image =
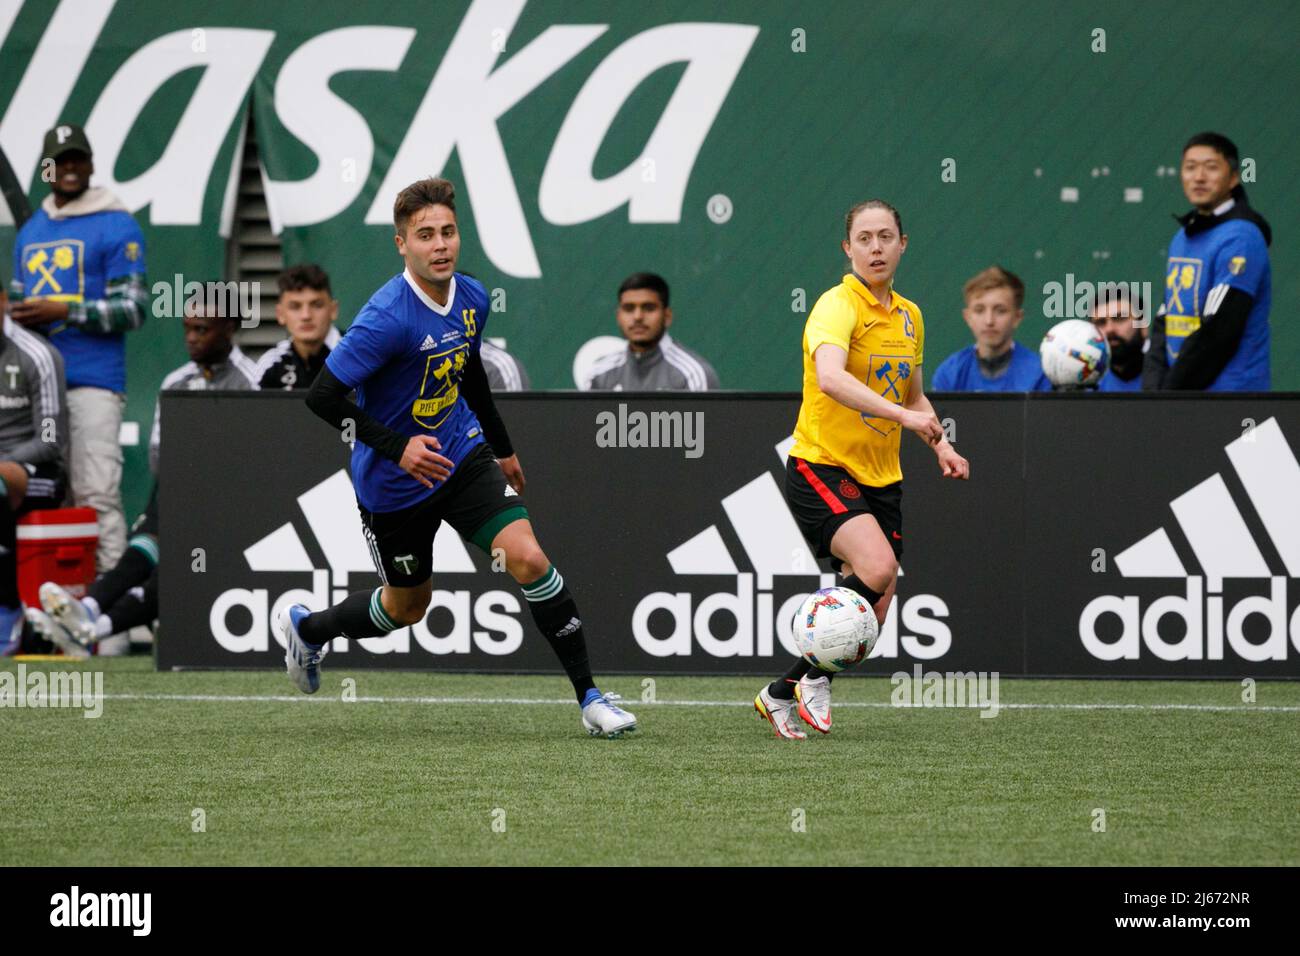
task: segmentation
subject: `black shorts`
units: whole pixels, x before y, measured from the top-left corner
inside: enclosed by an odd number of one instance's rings
[[[504,525],[528,516],[523,500],[508,483],[490,447],[483,443],[457,466],[444,484],[417,504],[394,512],[371,512],[358,504],[363,526],[379,576],[384,584],[400,587],[413,587],[430,579],[432,572],[433,541],[444,519],[466,540],[489,554],[492,540]]]
[[[894,552],[895,558],[901,560],[903,549],[901,511],[902,481],[878,487],[860,484],[842,468],[807,462],[792,456],[787,459],[786,488],[787,502],[799,528],[819,559],[831,557],[830,544],[834,535],[842,524],[859,514],[870,514],[876,518]]]
[[[39,464],[22,463],[21,467],[28,473],[28,483],[26,493],[19,509],[20,513],[37,510],[53,509],[62,507],[66,491],[66,476],[61,466],[53,461]]]

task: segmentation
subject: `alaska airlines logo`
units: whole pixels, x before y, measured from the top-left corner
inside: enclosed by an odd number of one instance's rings
[[[805,542],[771,473],[763,472],[720,501],[752,571],[739,569],[717,525],[711,525],[667,553],[667,561],[676,575],[735,575],[735,591],[709,594],[694,604],[691,591],[655,592],[642,597],[633,614],[632,629],[638,647],[654,657],[689,656],[697,649],[713,657],[773,656],[777,642],[792,655],[798,655],[792,636],[792,620],[803,600],[816,589],[835,585],[837,576],[821,571]],[[894,658],[904,654],[923,661],[942,657],[951,648],[952,634],[946,622],[948,606],[937,594],[915,594],[904,600],[896,595],[871,658]],[[793,575],[805,579],[808,587],[776,604],[774,597],[776,578]],[[723,637],[714,622],[719,614],[735,619],[734,633]],[[657,612],[670,616],[672,629],[650,628],[650,618]],[[794,440],[791,436],[775,447],[783,465]]]
[[[1115,556],[1114,563],[1124,578],[1184,579],[1184,594],[1160,597],[1143,612],[1137,595],[1102,595],[1089,602],[1079,617],[1079,637],[1090,655],[1102,660],[1139,660],[1142,646],[1161,660],[1224,660],[1225,649],[1244,661],[1286,660],[1289,612],[1287,578],[1300,578],[1300,465],[1275,418],[1270,418],[1224,447],[1227,456],[1274,548],[1284,573],[1275,572],[1249,528],[1222,474],[1218,472],[1169,502],[1176,522],[1200,568],[1201,574],[1188,572],[1166,528],[1159,528]],[[1225,609],[1224,581],[1234,579],[1268,580],[1269,595],[1248,595]],[[1168,615],[1183,619],[1183,635],[1174,641],[1160,634],[1160,621]],[[1121,633],[1109,641],[1097,636],[1097,622],[1111,615],[1119,619]],[[1267,636],[1257,641],[1246,638],[1245,621],[1257,614],[1267,623]],[[1290,644],[1300,653],[1300,608],[1295,608],[1289,618]]]
[[[373,558],[365,537],[348,472],[340,470],[296,497],[299,508],[327,567],[317,567],[293,521],[288,521],[243,551],[248,568],[259,575],[258,584],[269,578],[283,586],[282,572],[310,576],[311,589],[292,588],[271,599],[269,587],[235,588],[219,593],[209,611],[210,634],[223,649],[232,653],[265,652],[271,648],[271,622],[281,609],[297,602],[321,611],[347,596],[350,574],[361,573],[378,580]],[[451,627],[447,634],[433,634],[426,620],[383,636],[361,639],[355,643],[373,654],[411,654],[413,638],[419,649],[434,655],[467,654],[474,650],[493,655],[510,655],[522,645],[523,629],[518,617],[522,607],[515,593],[503,590],[484,591],[471,600],[471,591],[434,589],[429,611],[450,611]],[[473,574],[476,569],[459,535],[445,521],[435,534],[431,569],[440,584],[448,574]],[[248,613],[235,618],[251,620],[242,633],[231,629],[230,611],[241,607]],[[331,654],[348,652],[350,641],[339,637],[332,643]]]
[[[547,222],[562,226],[590,222],[626,205],[629,223],[677,223],[697,156],[759,32],[757,25],[691,22],[663,24],[617,40],[580,88],[553,137],[539,185],[536,209]],[[512,34],[526,0],[474,0],[427,82],[422,103],[395,126],[407,131],[401,142],[384,141],[379,153],[394,156],[363,218],[366,224],[390,224],[393,195],[409,183],[443,169],[454,150],[459,157],[480,240],[493,265],[513,276],[534,278],[543,274],[497,122],[611,29],[609,24],[554,24],[516,48]],[[137,48],[113,77],[94,77],[101,92],[85,126],[96,151],[97,183],[114,191],[133,212],[149,205],[154,225],[199,225],[210,180],[234,183],[239,157],[229,170],[214,170],[217,155],[243,110],[277,32],[271,30],[183,24]],[[376,146],[367,118],[330,88],[336,75],[420,70],[406,58],[418,30],[404,26],[350,25],[319,33],[288,53],[275,77],[260,76],[255,95],[268,91],[281,125],[315,154],[314,174],[302,180],[269,179],[268,206],[274,230],[328,221],[351,207],[371,179]],[[40,158],[40,138],[30,131],[53,127],[116,5],[112,0],[78,3],[75,15],[59,5],[39,43],[61,55],[34,57],[11,100],[3,146],[21,182],[29,182]],[[594,161],[621,110],[647,77],[676,62],[687,65],[639,155],[607,179],[592,176]],[[196,67],[203,73],[159,158],[132,180],[115,181],[120,157],[147,104],[172,78]],[[220,221],[228,223],[235,194],[230,188]],[[0,44],[11,18],[0,18]],[[426,28],[443,34],[446,24]]]

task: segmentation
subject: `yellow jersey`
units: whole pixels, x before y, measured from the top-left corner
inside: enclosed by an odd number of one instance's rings
[[[789,454],[810,462],[843,468],[861,484],[879,488],[902,479],[899,455],[901,424],[862,414],[823,394],[818,385],[814,355],[820,344],[833,344],[847,351],[846,369],[852,376],[898,406],[906,403],[912,375],[923,363],[924,328],[921,311],[915,303],[892,291],[888,306],[883,306],[857,276],[851,273],[819,298],[808,318],[803,335],[803,369],[802,402],[795,431],[795,443]]]

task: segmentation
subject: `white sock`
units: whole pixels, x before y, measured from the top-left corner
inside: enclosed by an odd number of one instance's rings
[[[95,620],[95,638],[100,639],[109,636],[112,632],[112,623],[110,618],[106,615],[99,615]]]
[[[102,611],[96,600],[93,597],[87,596],[80,600],[89,613],[92,619],[100,617]]]

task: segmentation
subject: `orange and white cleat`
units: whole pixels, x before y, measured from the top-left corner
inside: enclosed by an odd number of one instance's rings
[[[795,697],[798,703],[798,714],[807,723],[821,733],[829,733],[831,729],[831,680],[825,676],[813,678],[806,675],[795,685]]]
[[[759,715],[767,720],[773,728],[777,737],[787,739],[805,739],[807,735],[800,729],[795,718],[796,700],[783,700],[772,697],[766,684],[754,699],[754,706]]]

